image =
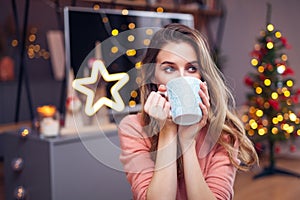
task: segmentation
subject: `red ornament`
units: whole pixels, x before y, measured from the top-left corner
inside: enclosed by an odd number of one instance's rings
[[[271,106],[276,110],[279,110],[280,108],[279,102],[275,100],[269,99],[268,101]]]
[[[296,151],[296,147],[293,143],[291,146],[290,144],[290,152],[295,152]]]
[[[263,150],[263,146],[260,142],[256,142],[258,143],[255,143],[255,149],[260,152],[264,151]]]
[[[246,76],[244,80],[245,84],[249,86],[252,86],[254,82],[253,81],[249,76]]]
[[[294,75],[294,72],[290,67],[286,67],[286,69],[283,73],[282,75]]]
[[[263,82],[266,78],[266,76],[262,74],[259,74],[260,81],[261,79]]]
[[[282,43],[287,49],[291,49],[291,45],[289,45],[286,38],[285,37],[281,37],[280,39]]]
[[[280,153],[281,149],[279,146],[275,146],[275,153],[278,153],[276,154]]]
[[[298,95],[295,95],[291,97],[293,102],[293,103],[297,104],[299,102]]]
[[[261,51],[254,50],[250,53],[251,57],[258,58],[256,59],[261,60],[262,56],[262,55]]]

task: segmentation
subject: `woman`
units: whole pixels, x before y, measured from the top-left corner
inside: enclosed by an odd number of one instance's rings
[[[180,24],[171,24],[155,33],[143,61],[142,73],[143,83],[141,87],[142,112],[136,115],[129,115],[122,120],[119,126],[119,134],[122,152],[120,158],[123,165],[135,199],[206,199],[233,199],[233,185],[237,169],[247,170],[258,161],[257,155],[250,140],[246,136],[242,124],[234,112],[234,100],[220,73],[211,59],[206,42],[198,32]],[[202,80],[199,93],[202,101],[199,105],[202,111],[203,116],[199,123],[188,126],[181,126],[174,123],[170,116],[170,104],[166,95],[162,95],[166,90],[165,86],[168,81],[181,76],[191,76]]]

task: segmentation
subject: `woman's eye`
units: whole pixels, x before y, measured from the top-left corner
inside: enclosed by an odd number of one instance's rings
[[[188,72],[193,73],[198,71],[198,67],[194,66],[189,66],[188,68]]]
[[[173,67],[169,66],[166,67],[165,66],[163,70],[168,73],[175,71]]]

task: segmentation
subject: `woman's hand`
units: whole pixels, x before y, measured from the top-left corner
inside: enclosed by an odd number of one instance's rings
[[[208,118],[208,114],[210,107],[209,97],[208,90],[206,82],[201,82],[200,85],[200,89],[199,93],[200,97],[202,100],[203,101],[199,103],[199,106],[202,111],[202,116],[201,120],[197,123],[193,125],[187,126],[179,126],[178,131],[179,138],[181,143],[181,145],[187,145],[191,144],[201,129],[206,126]]]
[[[161,129],[163,128],[165,129],[172,128],[177,130],[177,127],[175,123],[171,120],[170,111],[170,103],[168,102],[166,97],[161,95],[161,94],[166,92],[166,88],[164,85],[160,85],[158,89],[158,92],[151,92],[148,97],[144,106],[144,109],[147,114],[158,121]]]

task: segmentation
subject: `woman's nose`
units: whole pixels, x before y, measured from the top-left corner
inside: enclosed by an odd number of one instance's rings
[[[186,76],[185,71],[186,70],[179,70],[179,76],[182,77]]]

